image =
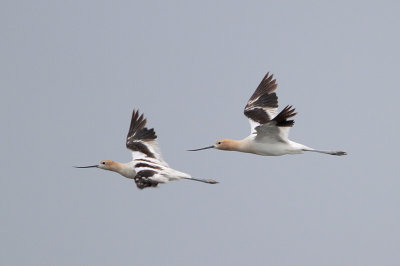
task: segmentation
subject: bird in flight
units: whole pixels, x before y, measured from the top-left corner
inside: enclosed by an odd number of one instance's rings
[[[126,140],[126,147],[132,152],[133,160],[127,163],[121,163],[110,160],[101,160],[98,165],[84,166],[76,166],[76,168],[98,168],[116,172],[125,177],[134,180],[139,189],[143,189],[149,187],[155,187],[160,183],[166,183],[170,181],[184,179],[198,181],[211,184],[215,184],[219,182],[211,179],[206,179],[194,178],[190,175],[176,170],[169,167],[167,163],[163,159],[158,145],[156,141],[157,137],[153,128],[151,129],[145,128],[146,120],[143,115],[139,115],[139,111],[133,110],[131,122],[128,134]]]
[[[244,109],[244,115],[249,119],[251,130],[251,134],[247,137],[241,140],[221,139],[216,141],[214,145],[198,149],[188,150],[191,151],[196,151],[214,148],[220,150],[235,151],[249,153],[266,156],[278,156],[288,154],[299,154],[305,152],[315,152],[333,155],[346,155],[345,151],[329,151],[317,150],[296,142],[289,140],[288,136],[290,128],[294,126],[294,120],[289,120],[296,115],[295,110],[291,105],[286,106],[281,112],[277,113],[278,105],[278,98],[275,92],[278,86],[273,76],[267,73],[253,94],[248,101]]]

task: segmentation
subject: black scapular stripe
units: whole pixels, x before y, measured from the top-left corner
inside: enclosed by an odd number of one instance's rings
[[[145,167],[155,169],[161,170],[162,168],[158,166],[154,165],[152,165],[144,163],[139,163],[135,165],[135,168]]]
[[[133,151],[138,151],[145,154],[146,155],[151,158],[155,158],[155,155],[150,151],[146,145],[140,142],[134,141],[136,142],[128,143],[127,144],[127,148]]]

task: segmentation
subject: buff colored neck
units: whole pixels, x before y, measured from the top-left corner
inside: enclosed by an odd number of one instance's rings
[[[116,172],[120,174],[125,177],[129,178],[133,178],[136,174],[132,166],[131,168],[130,163],[121,163],[114,161],[109,161],[104,169],[107,170]]]

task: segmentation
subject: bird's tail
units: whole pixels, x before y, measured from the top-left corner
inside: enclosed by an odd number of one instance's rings
[[[307,149],[303,149],[303,151],[312,152],[322,153],[325,154],[334,155],[338,156],[347,155],[347,153],[343,151],[338,150],[336,151],[325,151],[317,150],[309,148]]]
[[[215,184],[219,183],[218,181],[211,179],[203,179],[199,178],[187,177],[182,178],[185,179],[190,180],[206,183],[211,184]]]

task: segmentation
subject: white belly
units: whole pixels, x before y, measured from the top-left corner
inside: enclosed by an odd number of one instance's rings
[[[278,143],[251,143],[250,147],[248,152],[260,155],[267,156],[279,156],[287,154],[299,154],[303,152],[301,147],[298,147],[298,145],[292,145],[292,143],[276,142]]]

